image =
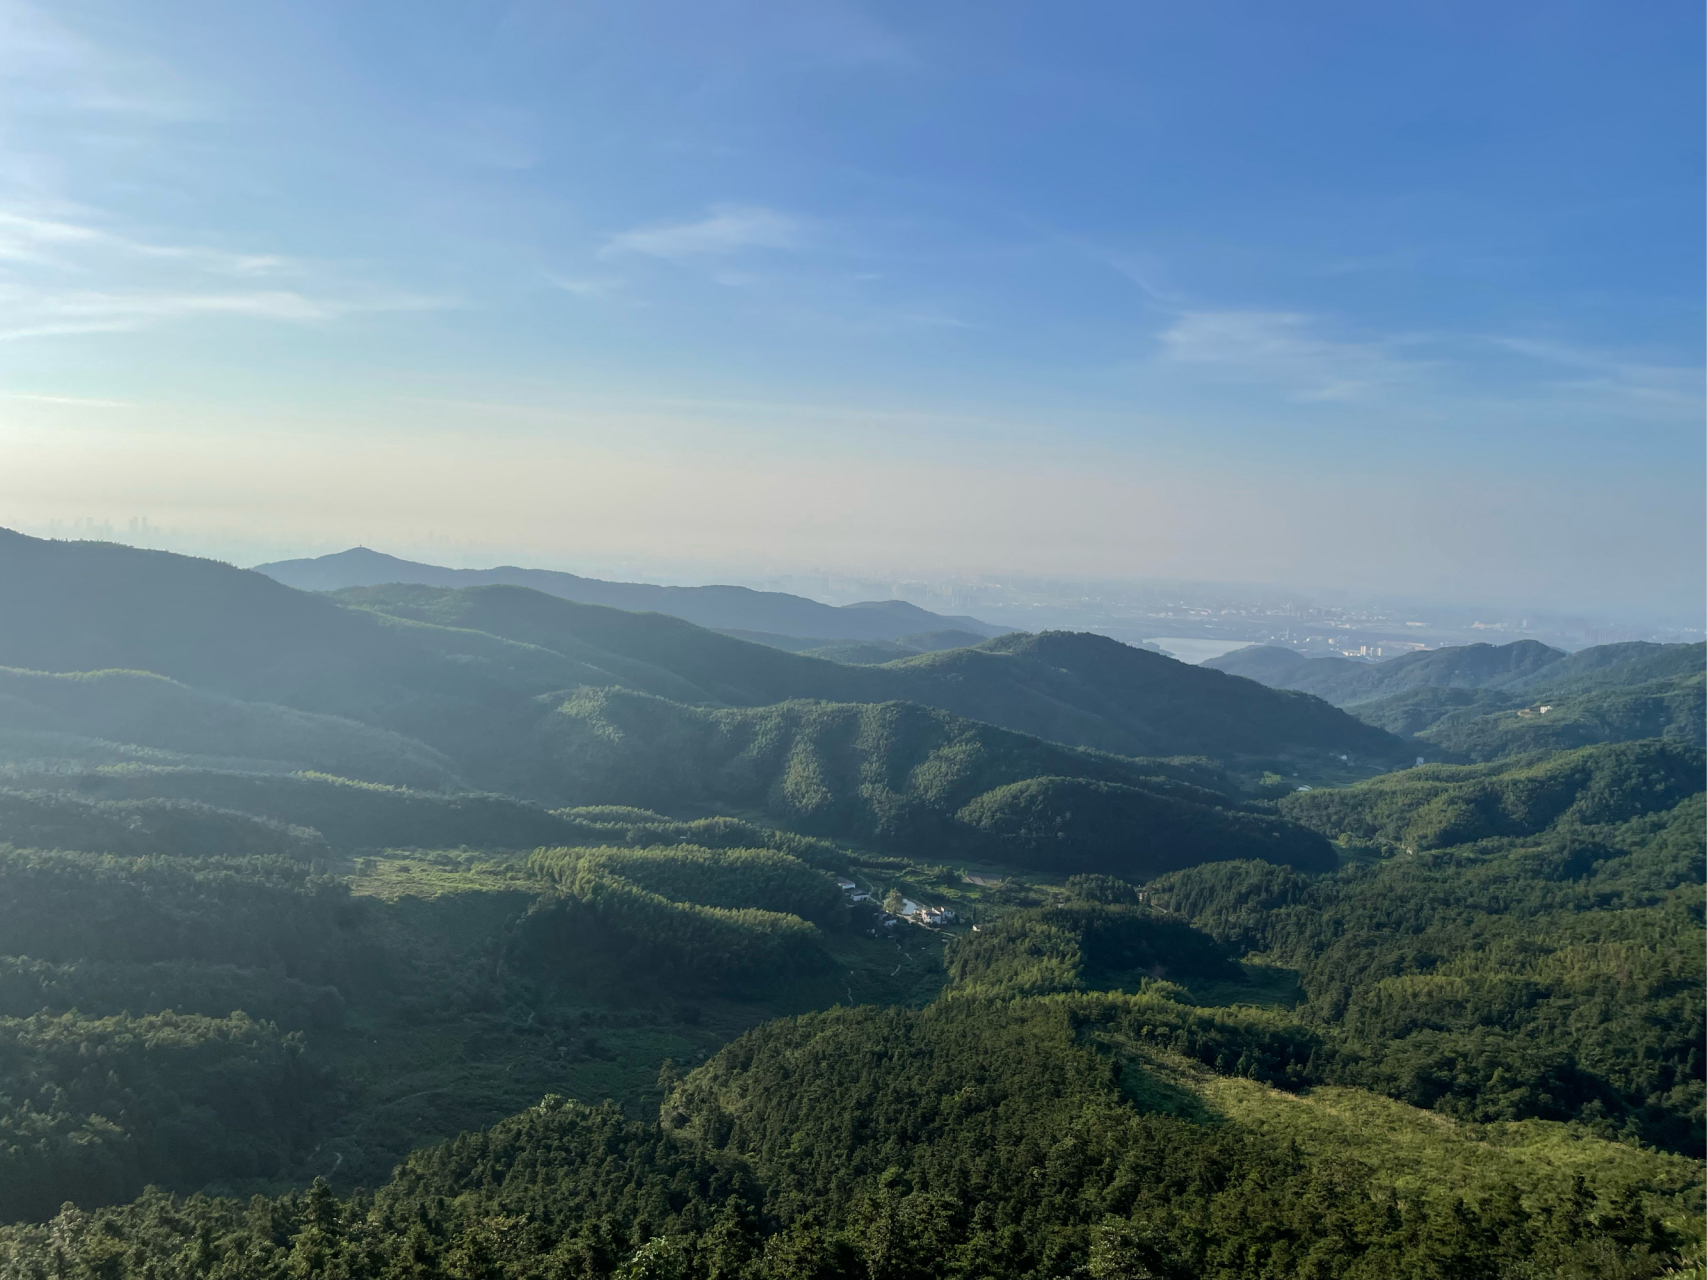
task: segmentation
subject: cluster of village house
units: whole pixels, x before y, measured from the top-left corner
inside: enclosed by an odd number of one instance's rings
[[[931,907],[903,897],[900,917],[916,924],[931,927],[941,927],[955,923],[957,917],[953,909],[945,907]],[[839,886],[851,903],[870,902],[874,900],[871,893],[858,887],[852,880],[838,879]],[[882,922],[884,927],[893,928],[897,922],[897,917],[886,914]]]

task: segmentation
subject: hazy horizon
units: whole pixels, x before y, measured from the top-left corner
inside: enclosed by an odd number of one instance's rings
[[[415,543],[282,541],[254,541],[228,533],[204,538],[164,529],[134,518],[122,525],[85,519],[17,529],[27,535],[70,541],[105,541],[208,558],[246,568],[283,561],[309,560],[362,547],[399,559],[454,569],[486,569],[505,566],[556,571],[607,581],[684,586],[732,585],[798,595],[835,605],[870,599],[903,598],[939,613],[978,613],[980,594],[1078,595],[1116,609],[1170,598],[1340,608],[1374,607],[1411,608],[1468,622],[1473,614],[1492,622],[1534,618],[1533,633],[1574,625],[1694,635],[1703,630],[1697,615],[1658,610],[1557,606],[1524,598],[1431,597],[1401,590],[1364,589],[1317,582],[1265,582],[1150,576],[1047,575],[993,567],[925,568],[918,565],[784,566],[759,560],[722,562],[527,552],[430,540]]]
[[[1702,488],[1700,11],[1668,2],[1633,12],[1578,6],[1138,10],[826,3],[356,10],[323,2],[209,13],[199,6],[4,2],[0,62],[13,107],[0,147],[0,524],[32,531],[147,520],[185,547],[247,563],[353,545],[665,575],[842,572],[1233,582],[1624,615],[1699,617],[1707,608],[1707,510]]]

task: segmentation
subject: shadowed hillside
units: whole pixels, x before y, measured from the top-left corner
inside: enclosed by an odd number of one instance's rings
[[[128,670],[55,675],[0,667],[0,751],[10,757],[75,758],[102,742],[132,744],[176,758],[218,759],[240,768],[302,768],[442,791],[461,785],[454,763],[442,753],[406,737],[340,717],[304,712],[273,704],[248,702],[192,688],[163,676]]]
[[[1131,755],[1204,754],[1219,758],[1341,751],[1393,762],[1406,756],[1403,744],[1314,698],[1273,690],[1087,633],[1010,634],[977,646],[922,654],[873,667],[850,667],[706,632],[673,619],[577,605],[516,588],[499,587],[452,591],[400,586],[342,592],[337,598],[386,615],[497,636],[547,650],[609,671],[602,682],[679,699],[752,706],[801,697],[836,701],[912,701],[1052,740]],[[445,645],[447,637],[423,630],[415,636],[423,645]]]
[[[801,697],[846,702],[913,701],[1037,736],[1132,755],[1207,754],[1224,760],[1336,753],[1392,762],[1405,757],[1404,744],[1317,700],[1239,680],[1096,636],[1067,633],[1003,637],[980,647],[931,653],[877,667],[853,667],[737,640],[673,618],[572,603],[516,586],[456,591],[408,586],[353,590],[338,600],[292,590],[258,574],[208,561],[105,544],[49,542],[9,533],[0,538],[0,582],[12,607],[0,621],[0,665],[63,673],[117,668],[165,675],[198,689],[355,720],[417,740],[456,762],[471,785],[541,796],[535,763],[519,746],[540,718],[537,695],[582,686],[632,688],[684,702],[758,706]]]
[[[1215,782],[1215,770],[1188,762],[1129,759],[1067,748],[911,704],[839,704],[792,702],[751,710],[707,710],[624,692],[588,690],[563,703],[547,734],[550,756],[562,770],[564,793],[652,807],[695,801],[757,812],[779,825],[921,857],[981,859],[1052,870],[1094,870],[1141,876],[1211,858],[1253,857],[1317,868],[1333,865],[1327,845],[1287,823],[1239,809],[1202,782]]]

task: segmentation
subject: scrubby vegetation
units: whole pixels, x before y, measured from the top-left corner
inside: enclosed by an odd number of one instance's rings
[[[1016,637],[856,668],[523,591],[372,590],[332,602],[184,557],[0,540],[0,660],[38,670],[0,672],[0,1272],[21,1277],[435,1277],[446,1280],[924,1280],[928,1278],[1499,1280],[1680,1275],[1702,1266],[1706,765],[1687,697],[1634,680],[1699,683],[1699,656],[1650,645],[1571,655],[1523,646],[1407,662],[1381,696],[1396,733],[1494,735],[1453,751],[1488,759],[1369,775],[1393,741],[1317,701],[1084,636]],[[1665,706],[1593,732],[1639,740],[1580,745],[1572,699],[1652,699]],[[1298,781],[1329,743],[1367,753]],[[1522,716],[1544,678],[1560,700]]]
[[[1516,1276],[1654,1275],[1687,1242],[1688,1177],[1659,1157],[1605,1158],[1578,1166],[1533,1142],[1524,1151],[1539,1169],[1523,1189],[1493,1177],[1466,1197],[1416,1192],[1365,1147],[1310,1160],[1300,1146],[1232,1118],[1202,1123],[1213,1094],[1195,1094],[1148,1065],[1166,1051],[1110,1045],[1143,1030],[1140,1010],[1112,1002],[1079,1007],[1059,999],[1004,1003],[959,999],[922,1011],[849,1009],[774,1023],[741,1039],[670,1091],[655,1122],[549,1099],[508,1122],[413,1156],[372,1199],[338,1200],[319,1185],[307,1194],[252,1205],[155,1197],[93,1215],[71,1210],[46,1227],[15,1229],[3,1240],[14,1268],[51,1267],[55,1245],[85,1274],[172,1265],[185,1276],[327,1274],[751,1276],[1032,1276],[1082,1270],[1094,1276],[1404,1275],[1455,1280]],[[1473,1162],[1447,1131],[1429,1144],[1448,1161]]]
[[[1696,1153],[1707,1140],[1703,1111],[1703,951],[1702,902],[1704,809],[1700,752],[1656,743],[1603,747],[1504,768],[1425,769],[1328,795],[1300,797],[1317,823],[1345,826],[1354,838],[1397,837],[1415,845],[1320,878],[1256,863],[1222,863],[1181,871],[1151,885],[1152,899],[1231,947],[1296,970],[1306,997],[1300,1016],[1335,1033],[1343,1051],[1331,1077],[1467,1119],[1576,1119],[1596,1131]]]

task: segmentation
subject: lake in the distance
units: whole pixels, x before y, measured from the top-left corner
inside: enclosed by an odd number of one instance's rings
[[[1183,662],[1197,664],[1239,649],[1247,647],[1256,642],[1245,640],[1232,641],[1215,639],[1158,637],[1145,640],[1145,643],[1155,645]]]

